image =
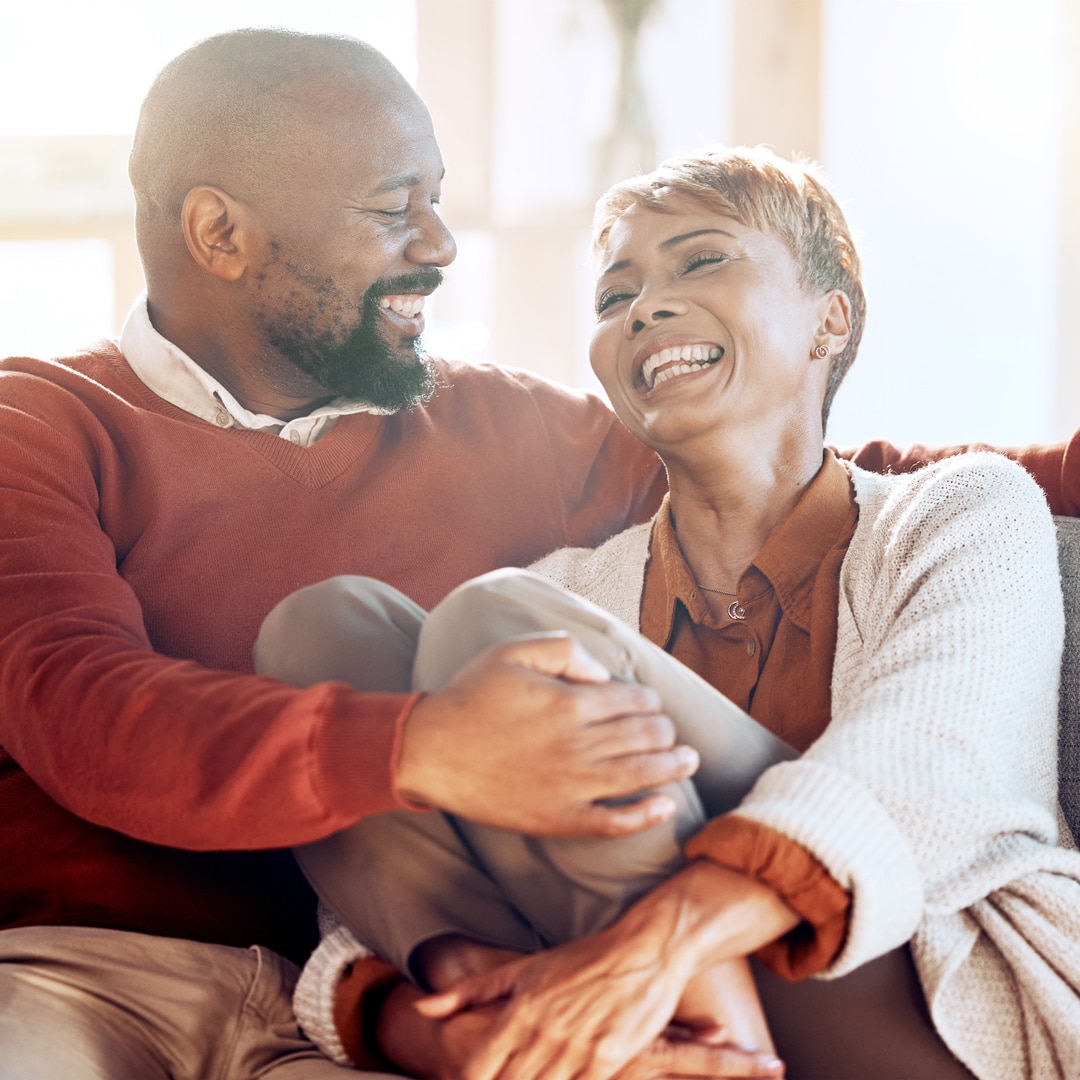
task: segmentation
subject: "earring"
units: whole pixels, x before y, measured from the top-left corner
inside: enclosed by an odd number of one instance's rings
[[[828,345],[822,344],[818,344],[812,351],[813,356],[818,359],[824,359],[828,357],[831,351]]]

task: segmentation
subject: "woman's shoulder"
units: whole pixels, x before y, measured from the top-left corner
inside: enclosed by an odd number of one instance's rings
[[[1003,455],[990,451],[978,451],[958,454],[907,473],[882,475],[866,471],[848,462],[843,463],[849,471],[860,512],[860,525],[870,521],[892,522],[940,517],[950,521],[961,515],[979,516],[981,510],[991,516],[1031,520],[1031,515],[1050,517],[1045,497],[1040,487],[1021,466]]]
[[[1021,466],[995,452],[977,452],[960,454],[906,474],[878,476],[851,466],[852,481],[860,517],[841,574],[851,596],[875,596],[872,582],[887,579],[908,588],[968,572],[981,582],[997,568],[1008,568],[1007,577],[1046,598],[1059,591],[1055,525],[1041,489]]]

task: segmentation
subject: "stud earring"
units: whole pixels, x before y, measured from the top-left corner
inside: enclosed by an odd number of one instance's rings
[[[822,344],[818,344],[812,351],[813,356],[818,359],[824,359],[828,357],[831,351],[828,345]]]

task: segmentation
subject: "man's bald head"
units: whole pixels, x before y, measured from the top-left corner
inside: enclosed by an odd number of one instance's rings
[[[129,175],[136,195],[138,235],[145,258],[166,233],[178,238],[179,214],[186,194],[197,185],[213,185],[240,199],[250,199],[287,182],[291,163],[309,154],[315,132],[337,98],[361,95],[374,105],[416,98],[410,86],[385,57],[367,43],[343,36],[311,35],[281,29],[263,28],[228,32],[201,41],[175,58],[161,71],[144,100],[129,161]]]

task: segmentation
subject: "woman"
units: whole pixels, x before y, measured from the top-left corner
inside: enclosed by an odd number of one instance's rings
[[[595,551],[555,552],[536,571],[604,605],[694,670],[804,756],[768,766],[734,812],[713,815],[685,846],[690,859],[599,932],[463,980],[421,1006],[430,1017],[508,998],[468,1077],[612,1076],[678,1016],[723,1022],[742,958],[754,953],[782,975],[839,977],[861,970],[909,941],[935,1030],[956,1056],[978,1077],[1072,1075],[1080,1063],[1080,855],[1057,847],[1055,743],[1062,618],[1052,523],[1039,490],[1019,468],[991,454],[952,459],[904,477],[876,477],[840,463],[822,447],[829,405],[859,346],[864,313],[859,263],[838,204],[810,170],[761,151],[715,149],[667,162],[654,173],[616,186],[598,205],[595,236],[598,270],[592,364],[623,423],[665,461],[671,494],[652,525],[628,531]],[[839,1076],[848,1048],[840,1045],[829,1074]],[[785,1021],[769,1013],[781,1047]]]

